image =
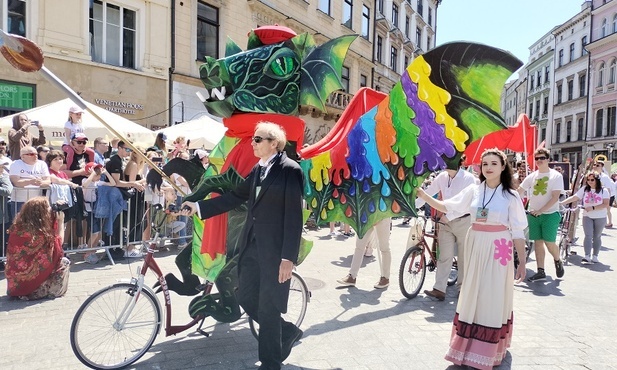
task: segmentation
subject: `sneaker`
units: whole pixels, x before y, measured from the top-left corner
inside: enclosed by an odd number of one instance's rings
[[[331,237],[335,237],[340,235],[340,233],[336,231],[332,231],[334,232],[330,232],[328,235]]]
[[[595,255],[591,258],[591,262],[595,263],[599,263],[598,257]]]
[[[356,282],[356,279],[354,278],[349,274],[347,276],[341,279],[337,280],[337,284],[338,282],[340,286],[347,287],[351,287],[355,286]]]
[[[379,282],[374,285],[374,288],[377,289],[383,289],[389,286],[389,279],[382,276],[379,281]]]
[[[589,263],[591,259],[591,256],[590,255],[586,255],[584,256],[586,257],[582,258],[582,262],[585,263]]]
[[[133,258],[138,258],[143,257],[143,254],[139,251],[135,249],[131,250],[124,253],[124,257]]]
[[[95,254],[97,253],[94,253],[87,255],[84,257],[84,261],[90,264],[97,264],[100,260],[100,258]]]
[[[544,271],[538,271],[537,273],[527,279],[530,282],[541,281],[546,280],[546,275]]]
[[[565,272],[562,261],[560,260],[556,260],[558,261],[554,261],[555,265],[557,278],[561,278],[563,277]]]
[[[178,245],[177,248],[180,252],[181,251],[188,246],[188,243],[182,243]]]
[[[365,250],[364,256],[367,257],[372,257],[373,255],[373,248],[369,246]]]

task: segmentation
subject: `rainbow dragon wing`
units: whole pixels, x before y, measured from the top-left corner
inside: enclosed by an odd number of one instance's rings
[[[416,214],[415,203],[415,190],[431,172],[449,167],[455,168],[467,145],[487,134],[507,127],[500,115],[500,96],[505,80],[523,64],[508,52],[480,44],[457,42],[443,45],[415,59],[403,73],[401,79],[382,100],[359,117],[348,117],[344,112],[333,130],[346,130],[344,135],[328,135],[329,143],[317,143],[315,147],[328,147],[324,151],[313,154],[301,163],[307,177],[305,198],[320,224],[327,221],[340,221],[350,224],[361,238],[376,222],[388,217]]]

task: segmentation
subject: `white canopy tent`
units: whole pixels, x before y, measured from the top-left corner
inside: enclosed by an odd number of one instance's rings
[[[197,119],[188,121],[156,131],[156,133],[163,132],[167,138],[166,143],[172,148],[173,142],[178,136],[183,136],[190,141],[189,149],[201,149],[212,150],[217,143],[222,139],[227,129],[221,122],[207,116],[203,116]]]
[[[64,125],[68,119],[68,113],[71,106],[76,105],[70,98],[59,101],[18,113],[19,114],[26,114],[31,121],[39,121],[43,127],[47,140],[47,144],[59,149],[64,141]],[[153,145],[156,133],[149,129],[111,112],[87,102],[89,108],[102,118],[107,124],[127,139],[132,140],[135,145],[145,148]],[[95,137],[102,137],[110,141],[114,136],[106,127],[86,111],[82,116],[82,124],[89,141],[88,145],[92,147]],[[12,120],[14,115],[0,118],[0,136],[4,137],[8,139],[8,132],[12,125]],[[37,127],[30,127],[31,134],[36,137],[38,136]]]

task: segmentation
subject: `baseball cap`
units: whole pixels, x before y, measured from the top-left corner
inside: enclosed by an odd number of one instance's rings
[[[85,111],[79,107],[74,105],[75,106],[71,106],[69,110],[69,113],[82,113]]]
[[[89,162],[85,165],[85,169],[87,173],[91,173],[93,169],[100,168],[104,167],[103,166],[103,165],[93,162]]]
[[[198,149],[196,150],[195,150],[194,154],[200,158],[198,159],[203,159],[205,157],[209,157],[209,154],[206,150]]]
[[[72,135],[71,140],[88,140],[88,139],[85,133],[84,133],[79,132]]]

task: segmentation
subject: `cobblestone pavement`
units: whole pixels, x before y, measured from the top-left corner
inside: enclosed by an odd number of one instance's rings
[[[307,232],[307,237],[315,241],[313,250],[299,270],[309,285],[312,296],[302,328],[305,334],[286,362],[284,369],[460,369],[443,359],[448,346],[452,321],[457,301],[455,288],[449,288],[445,302],[433,301],[422,294],[411,300],[404,299],[398,287],[398,267],[404,252],[408,229],[395,219],[391,239],[393,261],[390,287],[381,291],[373,288],[379,277],[379,260],[366,257],[354,288],[337,288],[336,280],[347,274],[354,248],[354,238],[328,237],[328,228]],[[572,256],[563,279],[556,279],[553,266],[547,264],[547,281],[517,284],[515,288],[515,318],[513,343],[500,369],[617,369],[617,302],[615,294],[617,255],[615,251],[617,230],[609,229],[604,232],[600,264],[581,265],[582,247],[573,247],[578,255]],[[71,321],[80,304],[93,292],[135,273],[139,263],[122,261],[114,266],[105,261],[93,266],[80,262],[73,263],[68,293],[64,298],[31,302],[11,301],[6,297],[6,280],[0,281],[0,325],[4,337],[0,359],[0,369],[79,369],[84,367],[72,353],[69,338]],[[207,338],[193,331],[166,338],[162,332],[148,353],[131,368],[140,369],[253,369],[257,360],[257,342],[251,335],[246,318],[232,324],[217,324],[212,320],[206,320],[205,328],[211,335]],[[174,306],[173,324],[182,324],[189,321],[186,309],[190,298],[171,295]],[[177,271],[174,262],[176,251],[158,252],[157,259],[165,272]],[[434,273],[429,273],[423,289],[431,289],[434,279]],[[536,268],[532,256],[527,272],[530,277]],[[582,242],[583,233],[579,226],[577,234]],[[146,279],[151,286],[154,281],[153,275]]]

